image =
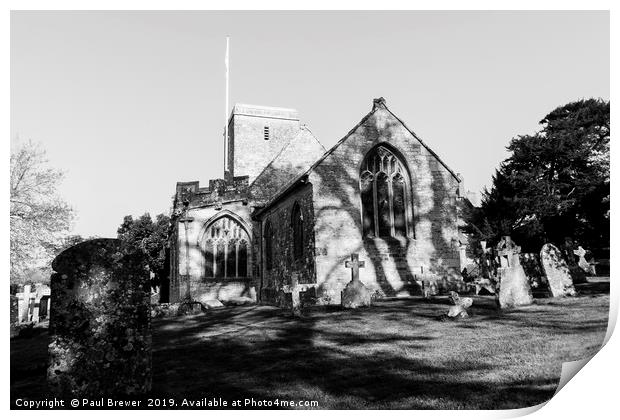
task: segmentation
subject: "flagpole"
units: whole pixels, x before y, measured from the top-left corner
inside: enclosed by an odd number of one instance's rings
[[[229,97],[229,38],[227,35],[226,40],[226,44],[225,67],[225,130],[224,134],[225,138],[224,153],[225,175],[229,170],[228,156],[229,152],[228,149],[229,145],[228,132],[228,119]]]

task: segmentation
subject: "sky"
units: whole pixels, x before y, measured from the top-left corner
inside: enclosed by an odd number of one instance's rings
[[[373,98],[385,97],[388,107],[431,147],[449,167],[463,176],[466,189],[479,193],[490,184],[495,169],[508,155],[505,149],[512,137],[539,131],[538,121],[557,106],[583,98],[610,98],[610,39],[609,12],[599,11],[324,12],[104,11],[12,11],[11,15],[10,68],[11,144],[30,139],[44,145],[51,165],[66,172],[58,193],[77,211],[73,234],[114,238],[124,215],[169,213],[176,181],[200,181],[201,185],[223,176],[223,134],[225,118],[225,37],[230,36],[230,104],[245,103],[298,109],[301,119],[327,149],[337,142],[371,110]]]

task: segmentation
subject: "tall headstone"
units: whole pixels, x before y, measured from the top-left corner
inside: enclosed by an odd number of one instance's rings
[[[569,268],[562,255],[562,253],[555,245],[548,243],[543,246],[541,250],[541,262],[553,297],[575,296],[576,292],[573,283],[573,279]]]
[[[365,262],[359,260],[359,255],[354,253],[355,254],[351,254],[351,260],[345,262],[345,266],[351,269],[351,281],[346,286],[341,295],[341,303],[344,308],[357,308],[371,305],[372,293],[359,279],[359,268],[363,268],[365,266]]]
[[[499,304],[501,308],[506,308],[531,304],[533,300],[531,288],[520,261],[520,247],[508,236],[504,236],[498,244],[496,249],[500,264],[498,271],[499,281]]]
[[[18,323],[26,323],[31,321],[30,312],[31,292],[32,286],[29,284],[23,286],[23,291],[15,295],[18,297]]]
[[[96,239],[77,244],[58,255],[52,263],[51,290],[52,307],[50,321],[50,334],[52,339],[49,350],[48,382],[53,393],[58,396],[101,397],[143,394],[151,389],[151,345],[149,276],[137,254],[115,239]]]

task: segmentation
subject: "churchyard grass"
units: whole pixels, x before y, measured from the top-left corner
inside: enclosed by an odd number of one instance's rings
[[[591,356],[600,348],[607,328],[609,294],[595,293],[559,299],[536,299],[536,304],[499,312],[492,297],[475,297],[469,318],[454,321],[444,319],[449,303],[447,298],[428,303],[420,298],[385,300],[368,309],[348,310],[327,307],[308,310],[300,317],[293,317],[286,311],[274,307],[244,306],[217,309],[202,315],[153,320],[153,395],[180,399],[221,398],[229,400],[252,398],[256,400],[316,400],[322,409],[366,408],[387,409],[483,409],[516,408],[536,405],[551,398],[558,384],[562,363]],[[41,369],[29,373],[23,363],[36,364],[27,354],[47,343],[47,333],[32,338],[11,340],[11,365],[12,399],[27,395],[29,391],[44,392],[42,386],[32,386],[44,380]]]

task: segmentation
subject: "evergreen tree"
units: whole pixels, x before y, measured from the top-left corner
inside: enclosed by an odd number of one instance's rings
[[[118,238],[131,247],[138,250],[144,258],[144,262],[153,276],[151,283],[153,287],[160,286],[167,277],[167,269],[168,267],[166,263],[167,255],[166,251],[169,225],[170,221],[169,217],[163,214],[157,215],[154,222],[149,213],[146,213],[135,220],[131,215],[125,216],[123,221],[117,231]]]
[[[602,248],[609,246],[609,155],[610,129],[610,103],[599,99],[590,99],[573,102],[555,109],[540,121],[543,128],[536,134],[514,137],[507,148],[512,154],[502,163],[494,176],[491,190],[484,190],[481,211],[469,219],[478,228],[486,224],[492,228],[491,240],[498,240],[500,236],[510,234],[526,249],[537,250],[546,242],[562,243],[566,237],[571,237],[585,247]]]

